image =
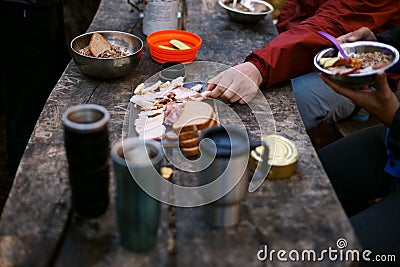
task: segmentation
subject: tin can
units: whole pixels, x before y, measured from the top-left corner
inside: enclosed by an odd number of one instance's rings
[[[294,143],[288,139],[282,136],[276,135],[270,135],[262,137],[262,141],[265,143],[269,150],[268,163],[271,167],[270,171],[267,177],[270,179],[283,179],[288,178],[294,174],[297,170],[298,154],[296,147]],[[250,162],[250,168],[253,172],[255,170],[258,163],[261,162],[262,164],[262,155],[264,150],[264,146],[259,146],[254,149],[251,153]]]
[[[147,35],[153,32],[161,30],[174,29],[178,29],[178,20],[179,4],[179,0],[144,0],[143,15],[143,21],[142,30],[145,35]]]

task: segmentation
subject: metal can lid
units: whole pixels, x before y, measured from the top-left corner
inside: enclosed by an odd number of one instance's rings
[[[269,148],[269,155],[268,159],[270,164],[273,166],[284,166],[292,164],[298,160],[298,153],[296,147],[294,143],[288,139],[282,136],[276,135],[269,135],[262,138],[262,139]],[[262,155],[264,149],[263,145],[256,148],[257,154]]]
[[[270,173],[268,174],[268,178],[276,179],[280,179],[288,177],[292,175],[296,172],[297,166],[298,157],[298,153],[294,143],[288,139],[282,136],[276,135],[270,135],[262,137],[262,141],[267,145],[269,151],[268,156],[268,163],[271,167]],[[251,152],[251,166],[255,167],[258,162],[262,163],[262,156],[264,152],[264,146],[259,146]]]

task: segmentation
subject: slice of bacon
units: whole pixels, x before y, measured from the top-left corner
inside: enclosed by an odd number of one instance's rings
[[[167,125],[172,125],[179,117],[183,110],[183,103],[171,102],[169,102],[165,107],[164,119],[164,123]]]
[[[183,77],[179,77],[171,82],[164,83],[158,82],[156,84],[140,90],[140,94],[136,94],[129,100],[142,110],[135,121],[135,129],[139,136],[148,139],[159,139],[165,132],[165,125],[172,125],[179,117],[183,109],[182,104],[190,100],[202,101],[206,96],[206,92],[200,93],[199,92],[202,88],[202,84],[195,85],[191,89],[183,87]]]
[[[340,75],[347,75],[353,73],[355,73],[361,68],[362,64],[362,60],[357,58],[356,58],[351,57],[347,59],[343,58],[339,58],[331,67],[326,68],[335,74]]]

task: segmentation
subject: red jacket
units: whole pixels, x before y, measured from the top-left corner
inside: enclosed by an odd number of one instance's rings
[[[313,71],[313,57],[322,49],[332,45],[328,41],[316,33],[319,29],[325,31],[335,36],[339,36],[360,28],[364,26],[369,28],[374,32],[381,32],[390,28],[400,26],[400,0],[394,0],[288,0],[281,12],[280,18],[281,20],[277,27],[280,30],[286,30],[262,48],[254,51],[246,57],[245,61],[251,62],[260,70],[263,80],[260,88],[265,89],[290,79]]]

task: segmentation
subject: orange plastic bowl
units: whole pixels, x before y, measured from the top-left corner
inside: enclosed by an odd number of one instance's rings
[[[161,30],[149,34],[147,38],[147,42],[152,59],[157,62],[162,64],[168,62],[175,62],[186,63],[194,61],[196,57],[198,50],[202,43],[202,39],[197,35],[193,33],[185,31],[179,30]],[[172,47],[169,41],[173,39],[179,40],[184,43],[190,47],[190,49],[180,50],[171,50],[159,47],[160,45]]]

